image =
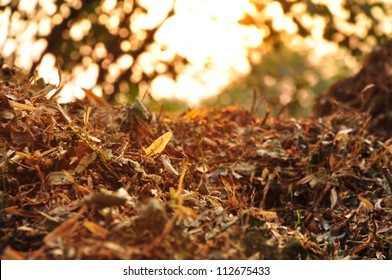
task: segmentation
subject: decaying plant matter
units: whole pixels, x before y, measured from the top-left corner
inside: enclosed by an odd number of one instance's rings
[[[392,142],[368,133],[367,124],[372,120],[370,115],[346,107],[326,117],[297,120],[271,117],[259,118],[243,108],[231,107],[221,110],[192,110],[177,116],[153,114],[139,102],[115,108],[103,102],[96,105],[88,100],[61,105],[44,97],[47,87],[34,77],[28,81],[3,72],[0,90],[0,163],[1,179],[0,246],[2,259],[343,259],[392,259],[391,230]]]
[[[385,44],[377,46],[374,49],[366,58],[363,66],[358,73],[351,77],[345,78],[337,82],[324,94],[320,95],[316,102],[314,111],[317,116],[324,116],[332,114],[341,107],[347,106],[358,111],[367,113],[371,115],[371,119],[368,124],[368,128],[373,134],[384,137],[392,137],[392,41],[387,41]]]

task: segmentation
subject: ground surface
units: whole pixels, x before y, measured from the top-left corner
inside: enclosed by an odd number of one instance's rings
[[[392,259],[391,178],[392,140],[367,131],[373,116],[347,106],[342,106],[328,116],[295,120],[283,116],[258,118],[251,112],[240,107],[232,107],[222,110],[194,110],[175,116],[148,112],[139,102],[115,108],[103,102],[84,101],[60,106],[44,97],[45,85],[40,86],[37,78],[27,81],[13,74],[6,82],[3,78],[0,87],[0,160],[1,179],[0,246],[2,259],[343,259]]]

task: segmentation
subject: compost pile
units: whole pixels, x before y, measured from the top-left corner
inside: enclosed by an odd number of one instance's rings
[[[180,115],[158,114],[146,109],[138,99],[132,104],[115,107],[98,98],[60,105],[44,96],[52,88],[37,77],[27,78],[15,71],[3,69],[0,88],[0,166],[1,178],[0,247],[2,259],[392,259],[391,176],[392,141],[368,132],[373,118],[367,110],[342,106],[328,116],[298,120],[265,116],[261,118],[241,107],[230,107],[223,110],[190,110]]]
[[[327,92],[319,96],[316,102],[314,111],[316,116],[323,116],[330,115],[343,106],[347,106],[361,112],[367,112],[371,117],[367,126],[370,132],[376,135],[384,137],[392,137],[392,41],[388,41],[382,45],[376,46],[372,52],[367,56],[360,71],[353,76],[341,80],[331,86]]]

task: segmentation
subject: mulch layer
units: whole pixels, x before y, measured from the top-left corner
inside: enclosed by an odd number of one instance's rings
[[[44,96],[48,88],[35,77],[25,81],[12,74],[12,78],[0,82],[0,171],[1,175],[0,206],[0,251],[2,259],[392,259],[392,196],[392,140],[369,133],[367,127],[372,118],[368,113],[344,106],[328,116],[296,120],[283,117],[257,117],[252,112],[238,106],[221,110],[199,109],[176,115],[154,113],[148,110],[137,100],[133,104],[114,107],[98,99],[60,105]]]

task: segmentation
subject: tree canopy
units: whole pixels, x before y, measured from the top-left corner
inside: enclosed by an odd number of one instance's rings
[[[184,1],[176,0],[161,1],[160,8],[156,10],[157,1],[134,1],[130,0],[116,1],[4,1],[2,8],[2,19],[7,30],[0,39],[0,53],[10,61],[33,72],[48,54],[52,54],[63,71],[70,72],[78,68],[88,68],[97,74],[95,84],[99,84],[104,94],[112,102],[118,94],[132,98],[139,93],[140,83],[148,84],[162,74],[175,81],[188,64],[194,63],[184,54],[157,40],[159,34],[163,29],[170,30],[176,17],[180,16],[179,6]],[[301,41],[311,46],[311,41],[315,39],[325,40],[348,50],[353,55],[357,55],[364,51],[369,51],[372,47],[385,40],[391,33],[391,4],[381,0],[355,1],[351,0],[333,1],[261,1],[251,0],[238,23],[241,26],[258,32],[260,39],[256,45],[249,45],[247,55],[250,65],[257,66],[260,62],[260,58],[265,52],[278,46],[290,44]],[[211,67],[208,58],[201,67],[207,69]],[[173,28],[174,36],[180,40],[182,35]],[[32,61],[26,63],[26,53],[31,53]],[[205,40],[206,47],[217,42]],[[196,19],[193,23],[196,29],[199,23]],[[225,1],[220,1],[224,10]]]

